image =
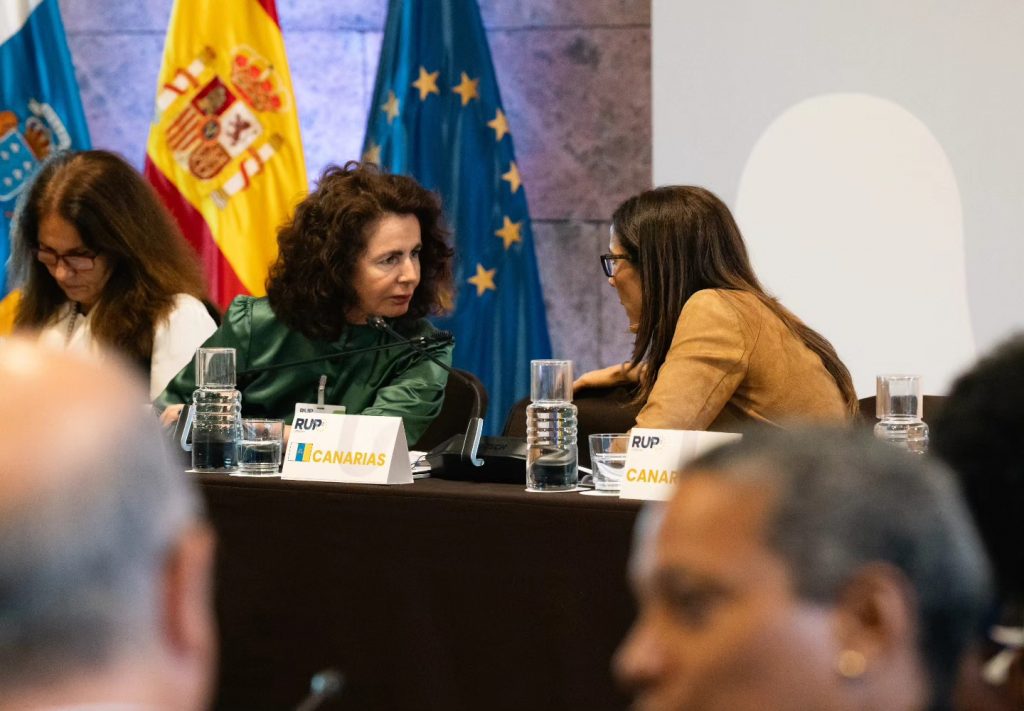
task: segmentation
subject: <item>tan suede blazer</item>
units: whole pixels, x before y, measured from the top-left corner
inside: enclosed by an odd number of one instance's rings
[[[637,415],[637,427],[698,430],[735,431],[747,424],[764,423],[779,425],[796,422],[841,423],[850,419],[839,389],[819,358],[768,308],[753,294],[735,290],[710,289],[699,291],[687,301],[679,317],[670,348],[648,401]]]

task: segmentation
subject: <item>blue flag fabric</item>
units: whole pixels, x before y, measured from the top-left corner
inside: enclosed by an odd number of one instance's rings
[[[551,350],[525,192],[521,183],[507,118],[504,114],[490,52],[476,0],[391,0],[362,157],[390,172],[409,175],[442,196],[446,218],[455,238],[455,309],[452,316],[438,320],[437,325],[455,333],[454,365],[477,375],[488,389],[490,404],[485,429],[489,435],[497,432],[514,401],[529,394],[530,359],[549,358]]]
[[[57,150],[89,148],[90,144],[87,127],[57,0],[4,0],[0,9],[0,299],[9,292],[6,264],[10,253],[10,223],[17,197],[46,156]]]

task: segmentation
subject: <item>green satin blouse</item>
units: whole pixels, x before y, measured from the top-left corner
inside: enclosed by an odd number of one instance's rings
[[[236,349],[236,363],[244,416],[281,418],[291,423],[296,402],[316,403],[320,375],[327,375],[325,403],[345,405],[348,414],[402,416],[408,443],[415,443],[440,411],[448,375],[444,369],[410,348],[402,346],[248,376],[240,375],[246,370],[395,341],[392,336],[365,325],[349,325],[336,342],[313,341],[279,322],[266,298],[239,296],[230,305],[221,326],[203,345],[207,347],[230,347]],[[191,402],[195,381],[194,361],[177,374],[154,403],[159,407]],[[392,325],[410,339],[436,331],[424,318],[410,324]],[[431,353],[447,365],[451,363],[452,345],[431,345]]]

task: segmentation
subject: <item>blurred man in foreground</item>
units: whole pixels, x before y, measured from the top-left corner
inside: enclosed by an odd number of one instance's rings
[[[988,570],[980,545],[949,475],[941,467],[853,433],[815,431],[800,433],[755,433],[692,462],[662,520],[641,523],[631,571],[640,598],[640,616],[616,657],[617,672],[636,692],[638,709],[803,711],[811,709],[901,711],[947,708],[958,661],[988,600]]]
[[[98,364],[14,339],[0,345],[0,632],[0,709],[138,708],[188,710],[206,707],[215,655],[215,636],[210,603],[213,538],[201,517],[197,494],[165,454],[157,423],[141,409],[147,394],[124,367]]]

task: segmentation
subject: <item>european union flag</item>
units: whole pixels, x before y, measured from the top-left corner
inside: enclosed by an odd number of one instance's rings
[[[512,403],[529,393],[529,360],[549,357],[551,351],[525,193],[515,159],[509,124],[503,109],[487,41],[476,0],[391,0],[362,158],[389,171],[410,175],[442,196],[448,225],[454,230],[456,301],[454,314],[437,324],[455,333],[454,365],[477,374],[489,391],[491,416],[487,420],[488,433],[496,433]]]
[[[90,148],[89,136],[57,0],[4,0],[4,8],[0,13],[0,265],[6,265],[10,252],[10,223],[16,199],[43,159],[56,150]],[[6,268],[0,268],[0,298],[8,293]]]

